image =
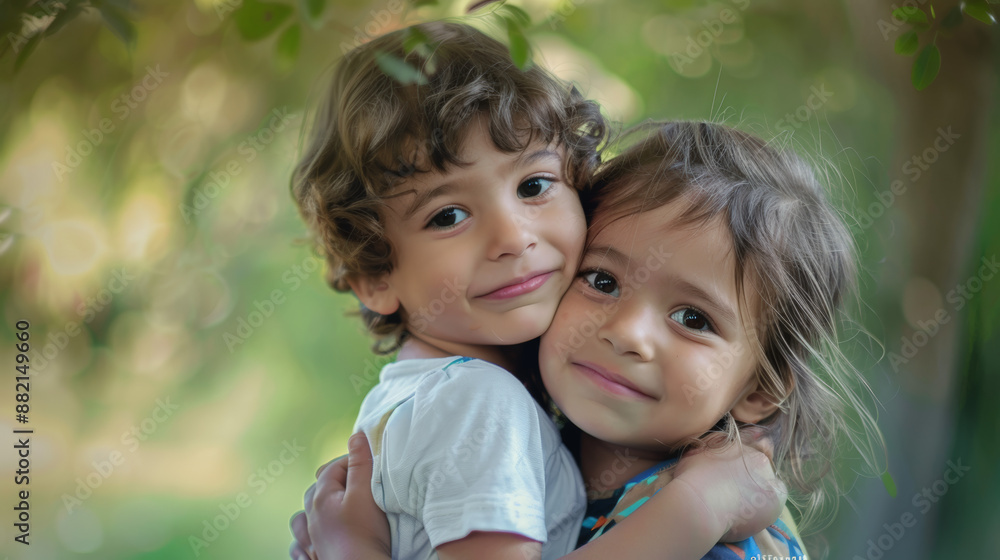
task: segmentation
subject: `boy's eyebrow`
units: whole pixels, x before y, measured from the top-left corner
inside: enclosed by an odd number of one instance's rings
[[[423,192],[416,195],[412,203],[406,210],[403,215],[404,220],[408,219],[434,198],[452,193],[457,189],[452,183],[445,183],[434,188]],[[554,159],[561,162],[561,155],[553,150],[541,149],[526,155],[522,153],[512,162],[512,166],[527,166],[541,159]],[[415,191],[404,191],[398,195],[412,194]]]
[[[526,155],[522,152],[513,162],[514,166],[527,166],[541,159],[554,159],[561,162],[562,158],[558,152],[543,148]]]
[[[416,195],[412,203],[406,210],[403,215],[404,220],[408,219],[433,199],[437,197],[446,195],[456,190],[456,186],[451,183],[446,183],[425,191]],[[405,191],[399,195],[415,193],[415,191]]]

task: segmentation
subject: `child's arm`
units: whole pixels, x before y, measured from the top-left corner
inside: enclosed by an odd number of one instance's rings
[[[775,482],[768,458],[760,451],[732,447],[719,451],[705,451],[683,458],[674,479],[650,500],[606,534],[572,553],[567,558],[607,558],[625,555],[629,558],[655,558],[700,559],[725,535],[730,540],[741,540],[762,530],[778,517],[784,500],[782,488],[776,491],[769,485]],[[311,497],[307,492],[307,514],[310,528],[324,527],[322,531],[313,530],[309,535],[320,560],[353,559],[389,559],[389,554],[370,544],[378,541],[377,526],[363,520],[383,515],[370,496],[371,459],[367,447],[352,447],[351,469],[360,464],[356,478],[351,470],[330,471],[340,479],[326,487],[317,489],[314,496],[329,492],[342,492],[346,482],[348,494],[356,484],[356,502],[331,500],[326,508],[312,510],[308,508]],[[500,533],[474,533],[465,539],[440,546],[438,551],[442,558],[482,558],[487,551],[520,560],[540,557],[540,545],[522,538],[520,543],[499,542]],[[304,549],[308,547],[296,530],[299,546]],[[741,534],[732,532],[735,527],[743,527]]]
[[[369,489],[374,465],[365,434],[360,432],[351,437],[348,443],[349,455],[330,462],[317,470],[317,481],[305,493],[305,511],[297,513],[290,522],[295,541],[289,551],[293,560],[317,559],[373,560],[391,557],[390,533],[386,516],[373,500]]]
[[[296,540],[289,551],[293,559],[317,558],[321,560],[388,560],[391,556],[390,534],[386,516],[373,500],[370,493],[373,464],[368,441],[363,433],[357,433],[349,441],[349,455],[326,465],[317,473],[317,481],[305,494],[305,511],[293,517],[291,525]],[[541,543],[516,534],[492,532],[473,532],[468,537],[440,545],[436,550],[442,560],[482,559],[487,560],[532,560],[541,558]]]
[[[683,457],[674,473],[674,479],[634,512],[616,524],[615,528],[565,557],[574,559],[607,558],[626,549],[628,559],[648,558],[693,559],[703,558],[717,542],[737,542],[762,531],[780,515],[785,498],[784,485],[776,480],[768,458],[758,450],[748,447],[741,450],[735,445],[721,450],[703,451]]]
[[[686,481],[692,488],[699,489],[706,499],[706,503],[715,502],[710,509],[728,529],[718,541],[723,542],[737,542],[750,537],[766,529],[781,515],[787,496],[787,490],[783,482],[776,477],[771,461],[773,447],[769,438],[758,435],[751,445],[740,446],[733,444],[724,448],[699,450],[685,454],[674,472],[674,478]]]

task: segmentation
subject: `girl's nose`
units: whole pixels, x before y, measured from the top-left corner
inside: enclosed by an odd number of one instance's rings
[[[622,302],[599,329],[597,335],[600,340],[605,341],[611,345],[617,354],[632,357],[640,361],[650,361],[653,357],[657,327],[657,314],[651,307],[633,302]]]

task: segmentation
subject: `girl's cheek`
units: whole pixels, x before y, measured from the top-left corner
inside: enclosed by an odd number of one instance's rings
[[[557,308],[548,329],[542,336],[541,345],[543,349],[547,346],[554,346],[560,342],[564,335],[565,313],[563,308],[569,295],[568,293],[564,293],[564,297]]]
[[[569,344],[571,340],[579,344],[580,326],[586,318],[586,303],[577,291],[576,287],[571,285],[558,308],[550,330],[556,335],[552,338],[564,344]]]
[[[562,342],[567,335],[565,326],[566,324],[565,316],[560,307],[557,311],[549,329],[546,334],[546,340],[551,346]]]

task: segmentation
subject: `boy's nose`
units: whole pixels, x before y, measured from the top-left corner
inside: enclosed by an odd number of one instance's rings
[[[529,248],[535,244],[535,236],[529,219],[519,214],[498,210],[491,226],[491,235],[488,256],[492,261],[508,255],[520,256]]]

